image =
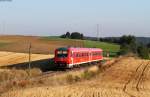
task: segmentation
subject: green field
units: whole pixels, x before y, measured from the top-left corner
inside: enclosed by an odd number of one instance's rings
[[[104,50],[104,52],[109,52],[111,56],[116,56],[117,52],[121,51],[120,50],[120,45],[111,43],[102,42],[87,40],[82,40],[72,39],[68,39],[60,38],[56,36],[52,36],[48,37],[43,37],[42,39],[49,41],[57,41],[66,42],[70,42],[73,44],[71,45],[84,47],[93,48],[100,48]]]
[[[120,45],[115,44],[111,43],[102,42],[87,40],[83,40],[69,39],[60,38],[56,36],[51,36],[49,37],[45,37],[41,38],[49,41],[60,41],[65,42],[69,41],[74,42],[75,45],[77,41],[78,42],[81,43],[85,46],[83,47],[97,48],[102,48],[104,51],[117,52],[120,50]]]
[[[104,51],[117,52],[120,50],[120,46],[119,45],[110,43],[102,42],[93,41],[85,40],[84,44],[85,42],[85,47],[91,47],[92,48],[93,47],[98,48],[102,48]]]

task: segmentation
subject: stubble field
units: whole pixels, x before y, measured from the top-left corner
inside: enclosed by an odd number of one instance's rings
[[[29,54],[27,53],[20,53],[10,52],[0,51],[0,66],[6,66],[22,63],[30,61],[29,60]],[[36,61],[44,59],[48,59],[53,58],[53,55],[38,54],[31,54],[31,61]]]
[[[75,83],[69,84],[62,85],[64,84],[62,84],[54,86],[49,85],[43,86],[38,87],[26,88],[23,89],[10,91],[1,95],[1,97],[149,97],[150,95],[150,77],[149,79],[150,73],[150,61],[148,60],[142,60],[137,58],[129,57],[124,57],[122,58],[121,58],[110,66],[110,67],[105,69],[104,71],[100,73],[95,77],[91,79],[87,80],[83,80]]]

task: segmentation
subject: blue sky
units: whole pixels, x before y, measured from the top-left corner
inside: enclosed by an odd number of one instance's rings
[[[126,34],[132,34],[138,36],[143,36],[150,37],[150,0],[12,0],[12,2],[4,2],[0,1],[0,34],[12,34],[35,35],[59,35],[64,33],[68,31],[72,32],[76,32],[77,31],[82,33],[87,36],[96,36],[96,25],[99,24],[100,34],[101,37],[108,36],[120,36]]]

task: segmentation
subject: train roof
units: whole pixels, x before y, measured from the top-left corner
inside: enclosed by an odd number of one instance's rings
[[[67,49],[74,51],[104,51],[102,49],[98,48],[80,48],[70,47],[66,48],[68,47],[63,47],[61,48],[56,49],[59,50],[69,50]]]

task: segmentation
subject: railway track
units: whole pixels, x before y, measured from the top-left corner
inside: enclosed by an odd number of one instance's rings
[[[134,96],[130,93],[129,92],[127,89],[128,89],[132,88],[131,89],[134,88],[135,88],[138,93],[140,90],[140,86],[143,80],[143,76],[144,76],[146,72],[149,68],[148,68],[150,64],[150,61],[146,62],[142,61],[141,64],[138,65],[138,66],[132,74],[131,76],[125,84],[123,88],[124,93],[128,94],[130,97],[136,97]],[[133,86],[129,88],[129,83],[130,84],[133,84],[131,85]]]

